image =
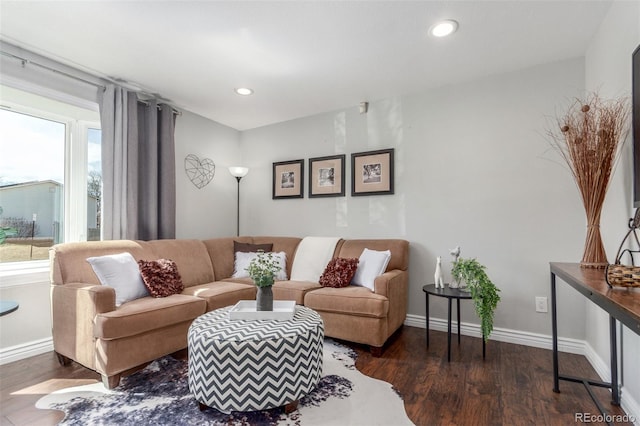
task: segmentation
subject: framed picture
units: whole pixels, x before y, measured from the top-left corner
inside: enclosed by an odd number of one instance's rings
[[[272,197],[273,199],[296,198],[303,198],[304,180],[304,159],[289,161],[273,163],[273,188]]]
[[[355,153],[351,154],[352,192],[352,196],[377,195],[389,195],[394,193],[394,149],[383,150]]]
[[[311,158],[309,160],[309,197],[337,197],[345,195],[345,188],[344,169],[346,155],[339,155]]]

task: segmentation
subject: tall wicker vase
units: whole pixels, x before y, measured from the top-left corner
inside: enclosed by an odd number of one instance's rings
[[[576,99],[564,115],[557,118],[557,125],[547,132],[553,143],[567,164],[581,193],[587,220],[587,233],[583,257],[581,263],[582,268],[605,268],[608,263],[600,232],[600,221],[602,208],[612,173],[628,130],[629,105],[627,98],[608,100],[602,100],[594,92],[585,99]]]
[[[602,205],[602,203],[591,211],[587,210],[586,212],[587,220],[587,232],[583,256],[581,262],[581,267],[586,268],[606,268],[608,262],[601,236],[600,227],[600,220]]]

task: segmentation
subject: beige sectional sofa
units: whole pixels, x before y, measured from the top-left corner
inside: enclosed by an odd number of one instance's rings
[[[193,320],[206,312],[234,304],[238,301],[255,299],[256,289],[248,278],[232,278],[234,270],[234,241],[255,244],[272,243],[274,252],[285,251],[287,259],[286,267],[289,278],[297,249],[302,239],[293,237],[239,237],[202,240],[113,241],[66,243],[53,246],[50,252],[51,265],[53,332],[54,349],[63,364],[73,360],[98,372],[109,389],[117,386],[122,375],[159,357],[187,348],[187,330]],[[375,292],[363,287],[327,288],[310,281],[277,281],[273,287],[274,299],[294,300],[319,312],[325,324],[325,335],[371,346],[372,354],[379,355],[385,342],[403,323],[406,316],[408,276],[409,242],[397,239],[365,239],[361,240],[338,240],[333,257],[359,257],[364,249],[391,250],[391,257],[385,273],[375,279]],[[115,289],[102,285],[86,258],[128,252],[137,260],[171,259],[175,262],[185,287],[182,293],[162,298],[144,297],[115,306]]]

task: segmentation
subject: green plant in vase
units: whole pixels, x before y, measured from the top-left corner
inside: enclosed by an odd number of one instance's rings
[[[269,311],[273,310],[273,299],[272,286],[274,283],[276,274],[282,269],[277,258],[275,258],[271,252],[267,253],[263,251],[259,251],[256,257],[252,259],[249,265],[246,269],[250,277],[258,289],[256,300],[256,309],[259,311]]]
[[[475,258],[471,259],[458,258],[453,264],[452,275],[454,279],[465,283],[471,295],[477,315],[480,317],[482,332],[486,342],[493,329],[493,323],[494,313],[498,303],[500,301],[499,290],[485,272],[486,267],[478,262]]]

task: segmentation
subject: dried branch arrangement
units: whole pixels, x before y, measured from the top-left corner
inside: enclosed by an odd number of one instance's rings
[[[628,131],[629,103],[626,98],[607,100],[602,99],[594,92],[585,99],[576,99],[564,115],[557,118],[557,127],[548,131],[552,144],[559,152],[571,170],[581,195],[587,218],[587,234],[584,253],[581,263],[582,267],[603,268],[608,264],[601,238],[600,229],[600,219],[602,207],[612,174]]]

